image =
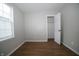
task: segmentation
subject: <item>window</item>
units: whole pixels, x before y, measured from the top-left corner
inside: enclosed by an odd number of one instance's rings
[[[14,32],[13,19],[13,8],[9,6],[6,4],[1,4],[0,2],[0,41],[6,40],[14,37]]]

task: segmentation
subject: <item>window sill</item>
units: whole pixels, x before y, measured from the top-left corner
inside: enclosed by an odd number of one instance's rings
[[[12,39],[15,37],[13,36],[7,36],[9,37],[2,38],[1,37],[0,42],[7,40]]]

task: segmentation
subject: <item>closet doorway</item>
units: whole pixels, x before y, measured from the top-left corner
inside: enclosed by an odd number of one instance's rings
[[[57,13],[56,15],[52,16],[47,16],[47,32],[48,38],[46,39],[54,39],[54,41],[60,45],[61,43],[61,32],[62,34],[61,25],[61,13]]]
[[[48,39],[54,39],[54,16],[47,16],[48,28]]]

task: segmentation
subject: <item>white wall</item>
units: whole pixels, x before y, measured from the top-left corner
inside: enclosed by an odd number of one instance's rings
[[[62,20],[62,25],[63,33],[62,31],[63,37],[63,43],[67,46],[74,50],[75,51],[79,54],[79,4],[67,4],[67,6],[65,6],[61,12],[62,14],[62,18],[61,16]]]
[[[47,27],[47,17],[46,17],[49,13],[49,15],[53,13],[52,12],[48,13],[50,12],[45,13],[47,12],[40,12],[36,13],[33,13],[25,14],[25,23],[26,27],[25,25],[26,31],[26,39],[27,41],[36,42],[46,42],[48,37],[48,33],[47,30],[48,32]]]
[[[48,38],[54,38],[54,17],[49,18],[49,15],[47,19],[48,21]]]
[[[10,53],[18,46],[24,41],[25,41],[25,39],[24,34],[25,36],[24,32],[25,34],[24,29],[24,19],[23,14],[17,7],[13,6],[14,10],[14,30],[15,38],[6,40],[1,42],[0,43],[0,53],[4,53],[4,55],[8,55]]]

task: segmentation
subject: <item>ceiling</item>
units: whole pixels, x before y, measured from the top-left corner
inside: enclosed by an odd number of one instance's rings
[[[39,12],[48,11],[57,12],[66,4],[62,3],[14,3],[14,5],[18,7],[20,9],[25,13],[35,12]]]

